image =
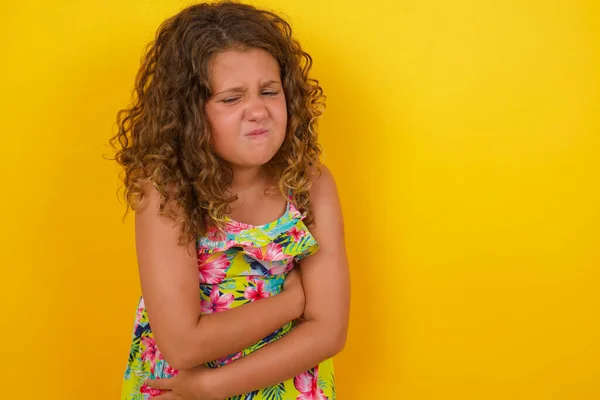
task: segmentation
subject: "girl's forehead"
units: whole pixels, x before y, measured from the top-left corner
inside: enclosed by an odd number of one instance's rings
[[[270,81],[280,81],[280,71],[279,64],[272,55],[261,49],[251,49],[247,50],[229,50],[219,53],[211,60],[209,68],[210,79],[215,91],[224,86],[236,85],[264,84]]]

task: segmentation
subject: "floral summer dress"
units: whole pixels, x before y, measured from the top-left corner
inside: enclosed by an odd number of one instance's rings
[[[215,229],[209,230],[205,236],[197,239],[199,282],[199,296],[202,314],[219,312],[280,293],[287,273],[303,258],[315,252],[319,246],[303,222],[304,216],[289,201],[285,214],[274,222],[260,226],[253,226],[228,219],[225,228],[225,236]],[[145,379],[168,378],[177,374],[177,370],[169,366],[156,345],[148,319],[143,298],[140,298],[135,320],[129,357],[122,388],[121,400],[146,400],[161,393],[143,384]],[[311,369],[287,381],[249,393],[229,398],[233,400],[335,400],[335,384],[332,358]],[[295,322],[290,322],[252,346],[241,351],[207,363],[207,367],[216,368],[232,362],[282,337],[294,328]]]

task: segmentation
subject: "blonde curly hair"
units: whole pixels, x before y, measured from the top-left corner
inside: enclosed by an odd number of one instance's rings
[[[236,198],[226,195],[233,178],[232,169],[218,158],[212,150],[210,127],[203,107],[212,94],[209,82],[209,62],[218,53],[232,49],[263,49],[273,56],[280,66],[282,84],[286,95],[288,120],[284,142],[267,166],[278,184],[280,193],[287,198],[291,192],[294,205],[307,215],[307,225],[312,222],[309,200],[309,190],[314,179],[313,172],[319,170],[322,150],[317,139],[316,122],[325,107],[325,97],[318,81],[308,77],[312,64],[312,59],[292,36],[291,26],[276,14],[244,4],[228,1],[192,5],[162,23],[154,39],[146,48],[135,81],[132,105],[117,112],[118,131],[109,141],[115,152],[114,160],[123,168],[121,175],[127,207],[125,217],[130,209],[136,210],[143,198],[141,183],[150,182],[160,194],[161,200],[159,213],[181,221],[182,231],[179,242],[183,246],[204,234],[211,223],[222,229],[225,215],[230,212],[229,204]],[[165,205],[175,203],[177,212]]]

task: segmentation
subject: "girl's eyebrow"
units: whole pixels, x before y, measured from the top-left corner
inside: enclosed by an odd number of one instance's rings
[[[230,93],[228,92],[235,93],[241,93],[246,91],[246,89],[240,86],[236,87],[232,87],[217,93],[214,95],[219,95],[225,93]]]
[[[261,85],[262,87],[271,85],[272,84],[280,84],[280,82],[275,80],[271,80],[266,82]]]
[[[225,93],[243,93],[247,91],[248,90],[241,86],[238,86],[230,88],[224,90],[214,94],[216,95],[214,96],[219,95]],[[275,80],[271,80],[262,84],[261,87],[265,87],[274,84],[280,84],[280,82]]]

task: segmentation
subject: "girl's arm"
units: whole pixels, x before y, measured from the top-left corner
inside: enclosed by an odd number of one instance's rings
[[[319,251],[301,261],[302,281],[306,298],[304,317],[305,321],[285,336],[249,355],[220,368],[205,372],[211,375],[203,382],[209,385],[216,398],[225,398],[277,384],[304,372],[341,351],[345,344],[349,316],[350,298],[349,275],[344,238],[342,215],[334,180],[330,172],[324,167],[321,177],[315,182],[311,191],[311,205],[314,213],[315,227],[310,229],[319,244]]]
[[[236,352],[253,344],[280,328],[285,324],[301,316],[304,308],[304,294],[300,283],[288,286],[282,293],[222,312],[201,316],[198,281],[198,264],[195,242],[186,247],[177,244],[181,230],[180,225],[167,217],[158,216],[159,192],[149,183],[142,185],[144,192],[144,205],[135,213],[136,250],[143,298],[157,345],[167,362],[175,369],[187,369]]]

